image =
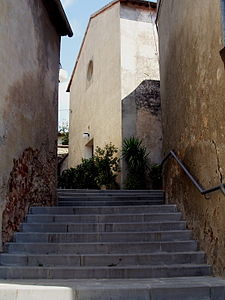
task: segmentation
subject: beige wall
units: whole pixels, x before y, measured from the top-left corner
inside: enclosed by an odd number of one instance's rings
[[[1,72],[0,89],[0,150],[1,154],[0,165],[0,220],[3,212],[3,228],[4,240],[9,239],[13,231],[17,229],[19,224],[31,203],[39,204],[52,203],[55,199],[56,150],[57,128],[57,95],[60,40],[49,20],[47,13],[41,1],[33,0],[22,0],[18,2],[14,0],[1,1],[0,6],[1,15],[0,22],[0,68]]]
[[[145,79],[150,80],[159,80],[158,46],[158,37],[155,24],[156,9],[142,8],[139,6],[121,4],[120,19],[121,47],[121,86],[122,100],[136,89]]]
[[[155,80],[144,80],[133,92],[123,99],[122,104],[122,131],[123,139],[128,138],[134,136],[142,140],[143,144],[146,148],[149,156],[150,163],[157,164],[161,163],[162,157],[161,153],[162,149],[162,135],[161,116],[160,93],[160,82]]]
[[[98,146],[102,147],[107,143],[111,142],[121,150],[123,138],[131,135],[135,135],[142,139],[150,152],[154,163],[159,161],[161,156],[161,131],[160,112],[155,116],[142,106],[139,110],[133,105],[132,117],[128,114],[122,116],[122,106],[130,107],[131,103],[136,101],[134,95],[137,88],[147,79],[159,80],[158,50],[157,46],[158,40],[155,23],[156,10],[129,4],[116,3],[91,19],[78,60],[70,89],[70,106],[71,110],[70,125],[69,168],[81,162],[82,157],[89,158],[91,148],[87,147],[93,138],[94,148]],[[89,82],[87,76],[88,64],[93,59],[93,77]],[[91,136],[85,139],[81,136],[84,132],[88,132]],[[151,124],[151,129],[144,126],[143,117],[146,123]],[[138,95],[138,102],[143,101],[143,95]],[[148,96],[147,102],[151,101]]]
[[[198,0],[181,1],[177,0],[167,0],[162,2],[159,18],[161,92],[164,145],[164,154],[174,148],[185,164],[204,187],[208,188],[221,183],[225,181],[225,120],[224,116],[225,94],[225,71],[219,52],[223,47],[222,39],[220,1]],[[165,170],[165,186],[170,202],[177,202],[187,218],[189,228],[194,229],[194,236],[200,240],[200,248],[206,251],[208,256],[208,262],[214,265],[214,270],[216,274],[225,276],[225,196],[219,192],[212,193],[207,197],[202,197],[172,160]]]
[[[72,82],[70,98],[70,107],[71,111],[70,120],[70,135],[69,158],[69,167],[76,166],[86,154],[85,145],[92,139],[94,139],[94,147],[98,146],[103,147],[107,143],[112,142],[116,147],[121,147],[121,107],[120,76],[120,42],[119,9],[120,7],[118,3],[97,16],[91,20],[90,24]],[[87,71],[90,60],[93,60],[93,76],[89,83],[87,77]],[[84,132],[90,133],[90,138],[84,139],[82,136]]]
[[[122,139],[127,138],[131,136],[135,136],[142,140],[149,154],[149,159],[151,163],[161,163],[162,138],[161,117],[160,100],[156,80],[159,80],[159,68],[158,37],[155,23],[156,13],[156,9],[137,6],[129,4],[127,5],[121,4],[120,20],[121,42],[121,89],[123,106]],[[122,183],[126,178],[126,166],[122,161]]]

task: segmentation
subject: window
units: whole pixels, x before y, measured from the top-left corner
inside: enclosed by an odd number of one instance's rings
[[[91,60],[88,65],[87,74],[87,80],[90,81],[91,81],[93,74],[93,61]]]

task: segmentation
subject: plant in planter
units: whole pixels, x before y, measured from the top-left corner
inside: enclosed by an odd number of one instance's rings
[[[142,140],[138,140],[140,139],[133,137],[131,137],[127,139],[124,139],[123,143],[122,152],[122,156],[125,160],[127,165],[127,178],[125,183],[126,189],[145,189],[146,187],[146,173],[148,169],[148,156],[149,154],[146,149],[142,144]]]

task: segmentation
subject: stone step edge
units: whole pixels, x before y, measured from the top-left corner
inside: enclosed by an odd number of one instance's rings
[[[159,195],[152,195],[150,196],[97,196],[92,197],[80,196],[79,197],[73,196],[58,196],[58,200],[64,200],[62,201],[69,199],[67,200],[82,201],[91,201],[100,201],[104,202],[104,201],[108,202],[113,201],[117,202],[122,201],[120,202],[139,201],[147,201],[149,200],[150,202],[159,201],[163,201],[165,200],[163,196]]]
[[[96,192],[104,193],[113,192],[156,192],[154,191],[161,192],[165,192],[164,190],[160,189],[143,189],[137,190],[119,189],[109,189],[105,190],[95,189],[63,189],[59,188],[58,190],[57,188],[57,192],[77,192],[86,193],[91,192],[89,193]]]
[[[95,209],[100,210],[108,209],[115,210],[120,210],[133,209],[137,209],[141,210],[141,209],[145,210],[146,208],[150,208],[153,212],[154,213],[154,209],[162,209],[162,212],[169,208],[176,209],[170,213],[173,213],[178,212],[177,210],[177,206],[175,205],[164,205],[158,204],[160,205],[135,205],[131,206],[127,205],[113,206],[100,206],[96,207],[90,206],[44,206],[34,206],[30,207],[28,215],[33,215],[40,214],[42,213],[32,212],[33,211],[44,210],[49,211],[57,209],[58,210],[68,210],[73,211],[74,209],[74,213],[69,215],[77,214],[76,210],[91,210]],[[112,212],[111,215],[115,214],[115,213],[123,215],[125,213],[116,212]],[[80,211],[78,215],[83,215]],[[171,212],[170,211],[167,212],[169,213]],[[46,213],[42,214],[45,215],[45,214]],[[139,214],[141,213],[136,213]]]
[[[155,265],[161,266],[165,264],[167,265],[180,264],[205,264],[205,253],[200,251],[192,252],[181,253],[177,252],[167,254],[163,253],[145,254],[141,253],[127,254],[102,254],[104,255],[96,254],[86,254],[78,255],[70,254],[66,255],[62,254],[61,255],[57,254],[15,254],[5,253],[0,255],[0,266],[37,266],[40,264],[45,267],[62,266],[67,267],[68,265],[80,267],[87,266],[95,268],[95,266],[109,266],[107,267],[121,266],[125,267],[131,265],[137,265],[141,266],[146,265],[146,259],[151,261],[148,261],[147,265]],[[134,263],[130,263],[129,260],[134,260]],[[70,260],[75,260],[73,265],[73,261]],[[160,263],[157,262],[160,260]]]
[[[56,215],[58,214],[53,215],[41,214],[27,214],[27,218],[29,216],[46,216],[53,217],[51,216],[58,217],[97,217],[112,217],[110,216],[117,217],[125,217],[132,216],[130,217],[139,216],[137,217],[142,216],[142,217],[149,216],[160,216],[165,217],[169,215],[170,216],[175,216],[182,215],[181,212],[155,212],[153,213],[137,213],[131,214],[133,213],[127,214],[118,214],[120,213],[114,214],[73,214],[75,215],[62,214]]]
[[[151,200],[156,199],[156,200],[160,199],[164,200],[164,199],[163,195],[158,194],[152,194],[146,195],[148,194],[142,195],[144,194],[138,195],[122,195],[119,194],[115,195],[75,195],[59,195],[58,198],[59,200],[64,199],[62,200],[70,199],[75,200],[84,199],[93,200],[110,199],[125,200],[123,199],[130,200],[130,199],[132,200],[137,198],[139,200],[144,200],[149,199]]]
[[[224,296],[222,294],[225,288],[225,280],[208,276],[200,276],[196,277],[164,278],[151,279],[153,278],[145,279],[88,279],[88,283],[86,279],[75,279],[60,280],[56,279],[46,280],[41,279],[29,280],[4,280],[0,281],[1,285],[0,296],[6,297],[3,299],[12,300],[17,300],[18,296],[24,300],[32,300],[43,299],[54,300],[58,299],[71,300],[84,300],[91,296],[91,300],[101,300],[110,299],[114,300],[129,299],[157,300],[162,299],[166,299],[161,295],[168,294],[172,297],[168,298],[169,299],[178,300],[177,294],[183,296],[185,292],[188,293],[187,297],[181,297],[186,300],[191,295],[193,300],[196,299],[200,300],[202,298],[210,300],[218,300],[218,295],[220,296],[219,300]]]
[[[61,206],[60,207],[56,206],[31,206],[30,209],[49,209],[53,209],[57,208],[61,209],[65,208],[68,209],[68,207],[66,205],[65,207]],[[149,208],[157,208],[168,207],[172,207],[176,208],[178,206],[175,204],[159,204],[157,205],[149,205]],[[122,206],[118,206],[114,205],[116,206],[110,206],[110,208],[118,208],[118,209],[123,208],[131,208],[129,207],[136,208],[141,208],[142,206],[140,205],[132,206],[126,205]],[[82,206],[71,206],[70,209],[84,209],[84,207]],[[90,208],[93,209],[93,206],[88,207],[87,205],[85,208],[86,209]],[[103,206],[99,208],[109,208],[108,206]],[[144,210],[146,207],[146,205],[143,205],[143,208]]]
[[[188,223],[184,220],[170,220],[162,221],[158,220],[160,221],[155,221],[149,222],[151,221],[132,222],[113,222],[109,223],[99,222],[100,223],[90,222],[86,223],[80,222],[64,222],[66,223],[60,222],[54,222],[56,221],[48,222],[27,222],[21,223],[21,225],[26,224],[33,225],[41,225],[39,224],[46,225],[52,224],[63,225],[73,224],[78,225],[99,225],[97,224],[105,225],[103,224],[110,225],[131,225],[148,224],[152,225],[157,224],[182,224],[180,223],[184,224]]]
[[[163,234],[163,235],[175,233],[180,233],[191,234],[192,232],[191,230],[183,229],[179,230],[175,230],[163,231],[144,231],[126,232],[128,231],[122,232],[37,232],[39,231],[31,232],[28,231],[24,232],[16,232],[15,235],[24,235],[29,234],[36,235],[34,234],[49,235],[55,235],[53,234],[60,235],[76,235],[74,234],[81,235],[93,235],[91,236],[98,235],[111,235],[130,234],[134,235],[143,234]]]
[[[0,270],[3,269],[27,269],[48,270],[50,269],[55,270],[90,270],[88,269],[92,270],[94,269],[99,270],[103,269],[104,270],[112,269],[113,270],[121,270],[126,269],[130,270],[134,269],[136,270],[143,269],[156,269],[161,268],[159,269],[165,268],[170,269],[175,268],[183,270],[183,269],[194,268],[210,268],[211,270],[211,266],[205,263],[201,264],[194,264],[188,263],[186,264],[178,264],[166,265],[168,264],[160,265],[137,265],[119,266],[115,266],[111,267],[107,266],[81,266],[83,267],[75,266],[52,266],[48,267],[42,266],[4,266],[0,265]]]
[[[192,242],[197,244],[197,241],[193,239],[194,240],[188,240],[170,241],[156,241],[148,242],[150,241],[145,241],[137,242],[139,241],[133,242],[128,241],[126,242],[120,242],[122,241],[116,242],[81,242],[63,243],[51,243],[49,244],[51,245],[58,245],[63,246],[61,245],[67,246],[68,244],[75,245],[91,245],[89,244],[96,245],[100,245],[98,244],[105,245],[138,245],[143,244],[141,245],[152,244],[167,244],[182,243],[184,244]],[[48,244],[50,243],[48,243],[40,242],[16,242],[18,243],[12,242],[5,243],[5,245],[14,245],[18,244],[25,245],[31,245],[35,244],[37,247],[37,244],[44,245]]]
[[[106,254],[39,254],[29,253],[25,254],[17,253],[19,254],[11,253],[0,253],[0,258],[3,254],[3,256],[11,256],[28,257],[26,256],[33,257],[53,257],[51,256],[58,257],[84,257],[109,257],[113,256],[117,257],[121,257],[146,256],[165,256],[170,255],[168,256],[181,255],[204,255],[205,257],[205,252],[203,251],[198,250],[196,251],[176,252],[164,252],[144,253],[139,253],[137,252],[124,254],[126,253]]]

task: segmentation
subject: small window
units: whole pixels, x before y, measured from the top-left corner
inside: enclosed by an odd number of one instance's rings
[[[93,74],[93,61],[91,60],[88,65],[87,74],[87,80],[90,81],[91,81]]]

